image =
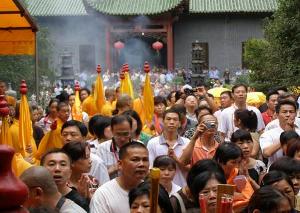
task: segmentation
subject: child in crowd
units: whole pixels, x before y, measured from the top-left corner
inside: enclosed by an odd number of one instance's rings
[[[176,161],[167,155],[162,155],[157,157],[156,157],[155,161],[154,159],[153,167],[156,167],[160,169],[160,183],[166,190],[169,194],[170,196],[172,195],[181,189],[181,187],[172,182],[176,172]]]

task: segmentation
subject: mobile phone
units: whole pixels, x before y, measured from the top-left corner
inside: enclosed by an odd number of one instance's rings
[[[237,189],[241,191],[246,186],[247,180],[246,176],[242,175],[239,175],[235,177],[233,181],[237,188]]]

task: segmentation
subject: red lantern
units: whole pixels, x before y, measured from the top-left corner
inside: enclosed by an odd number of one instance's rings
[[[158,53],[159,51],[159,50],[163,48],[163,43],[162,43],[158,41],[157,41],[152,44],[152,48],[156,50]]]
[[[114,43],[114,48],[115,48],[119,51],[125,47],[123,46],[125,46],[123,42],[119,41],[118,41]]]

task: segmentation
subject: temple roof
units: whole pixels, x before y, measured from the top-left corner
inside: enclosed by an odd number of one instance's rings
[[[171,10],[181,4],[185,0],[22,0],[27,3],[30,14],[34,16],[80,16],[88,14],[85,6],[88,6],[101,13],[112,15],[157,15]],[[277,8],[277,0],[189,0],[189,11],[196,14],[207,13],[227,13],[250,12],[274,12]]]
[[[157,14],[165,12],[173,9],[177,6],[183,1],[181,0],[86,0],[90,6],[91,6],[98,11],[102,13],[104,13],[112,15],[146,15]]]
[[[190,0],[189,3],[189,11],[192,13],[223,13],[248,12],[274,12],[277,8],[277,0]]]
[[[83,0],[24,0],[27,6],[27,8],[32,16],[78,16],[87,15],[87,12],[83,3]]]

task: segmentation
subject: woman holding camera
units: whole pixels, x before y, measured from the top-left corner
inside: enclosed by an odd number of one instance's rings
[[[190,142],[184,150],[180,158],[180,160],[183,164],[187,165],[187,164],[191,163],[191,165],[195,164],[198,161],[204,159],[209,159],[213,158],[214,155],[217,148],[218,148],[219,144],[215,139],[215,134],[217,131],[217,121],[216,117],[210,114],[206,114],[198,117],[200,118],[198,118],[199,123],[192,138],[191,138]]]

